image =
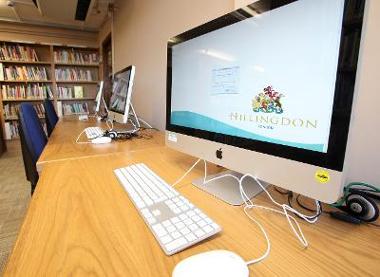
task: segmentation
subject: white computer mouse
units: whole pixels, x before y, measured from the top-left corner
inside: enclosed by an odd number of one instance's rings
[[[232,252],[224,250],[216,250],[202,253],[187,258],[178,263],[174,269],[171,277],[212,277],[216,276],[221,277],[249,277],[249,270],[247,266],[245,261],[238,255]]]
[[[95,144],[100,144],[109,143],[113,140],[109,137],[106,137],[102,136],[104,137],[99,137],[91,140],[92,143]]]

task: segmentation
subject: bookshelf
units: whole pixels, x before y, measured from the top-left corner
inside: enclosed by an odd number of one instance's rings
[[[35,106],[40,118],[45,126],[42,103],[43,99],[48,98],[53,100],[59,116],[74,114],[92,113],[99,80],[99,52],[97,48],[87,47],[77,47],[58,45],[23,43],[4,41],[0,41],[0,119],[2,136],[6,139],[18,139],[17,124],[17,114],[18,106],[23,102],[30,102]],[[0,135],[0,144],[5,142]]]

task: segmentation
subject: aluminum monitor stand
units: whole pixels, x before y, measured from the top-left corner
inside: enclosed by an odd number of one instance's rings
[[[203,184],[203,178],[196,179],[192,182],[195,186],[204,191],[210,194],[231,205],[238,206],[242,205],[244,202],[241,196],[239,188],[239,184],[237,180],[231,177],[225,176],[227,177],[222,178]],[[263,191],[261,187],[252,179],[253,178],[248,177],[244,179],[242,184],[244,191],[249,198],[250,199],[254,197]],[[242,174],[229,170],[213,175],[208,176],[207,179],[211,179],[225,174],[230,174],[240,178],[243,176]],[[262,182],[263,187],[267,187],[269,184]]]

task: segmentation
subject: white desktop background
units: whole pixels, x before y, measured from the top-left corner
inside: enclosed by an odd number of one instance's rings
[[[322,152],[327,151],[338,58],[344,0],[301,0],[196,38],[173,47],[172,98],[172,112],[191,112],[259,136],[259,140],[270,141]],[[248,121],[231,120],[230,113],[284,118],[317,121],[317,128],[307,128],[273,125],[273,129],[261,128],[260,124]],[[285,96],[281,99],[283,114],[252,112],[252,99],[270,85]],[[202,124],[195,120],[175,124],[202,129]]]

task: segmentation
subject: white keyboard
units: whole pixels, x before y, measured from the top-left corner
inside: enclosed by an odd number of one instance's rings
[[[104,130],[102,128],[98,127],[87,127],[85,130],[86,135],[88,139],[93,139],[99,137],[100,137],[104,134]]]
[[[172,255],[213,235],[221,231],[221,228],[188,200],[169,185],[144,164],[141,163],[113,170],[114,172],[137,209],[159,243],[161,247],[167,255]]]

